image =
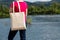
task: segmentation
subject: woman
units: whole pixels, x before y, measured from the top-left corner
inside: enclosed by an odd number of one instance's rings
[[[27,10],[28,8],[27,3],[22,0],[15,0],[14,3],[15,7],[14,5],[14,10],[15,12],[19,12],[19,10],[21,10],[21,12],[24,12],[25,16],[25,20],[26,22]],[[18,31],[18,30],[14,31],[12,31],[11,28],[8,36],[8,40],[13,40],[13,39]],[[20,30],[19,29],[20,36],[20,40],[26,40],[26,30]],[[10,8],[9,12],[12,13],[13,11],[13,2],[10,6]],[[20,9],[19,8],[18,10],[18,6],[17,2],[19,2],[20,6]]]

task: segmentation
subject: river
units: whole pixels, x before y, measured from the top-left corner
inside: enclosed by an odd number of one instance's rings
[[[28,16],[32,18],[32,22],[30,26],[28,23],[26,34],[26,39],[29,40],[60,40],[60,15],[40,15],[36,16]],[[0,40],[7,40],[8,39],[8,35],[11,24],[10,23],[10,18],[3,18],[5,19],[0,19]],[[18,32],[15,37],[14,40],[19,40],[20,39],[19,36],[19,32]]]

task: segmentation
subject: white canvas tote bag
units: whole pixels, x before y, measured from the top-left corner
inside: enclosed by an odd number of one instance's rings
[[[18,4],[19,12],[14,12],[14,1],[13,3],[13,13],[10,13],[11,21],[11,30],[25,30],[26,28],[25,17],[24,12],[21,12],[19,2],[17,2]]]

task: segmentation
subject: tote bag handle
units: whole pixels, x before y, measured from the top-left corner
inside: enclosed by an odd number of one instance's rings
[[[17,4],[18,2],[18,7],[20,13],[21,11],[20,6],[18,1]],[[13,4],[13,14],[15,12],[14,9],[14,1]]]

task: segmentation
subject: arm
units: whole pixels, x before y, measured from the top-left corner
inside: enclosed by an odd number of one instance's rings
[[[13,8],[10,7],[9,12],[10,13],[14,12],[13,11]]]
[[[11,4],[9,10],[10,18],[12,16],[13,8],[13,4]]]
[[[28,14],[28,9],[26,9],[26,17]]]
[[[13,3],[10,4],[9,13],[11,13],[13,12]]]

